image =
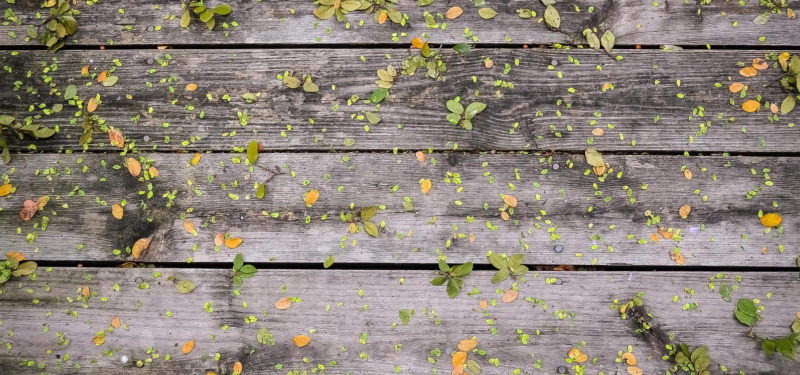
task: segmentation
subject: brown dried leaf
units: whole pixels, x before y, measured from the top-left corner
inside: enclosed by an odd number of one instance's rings
[[[126,161],[127,166],[128,170],[132,176],[137,177],[141,174],[142,168],[142,167],[141,163],[137,160],[129,157]]]

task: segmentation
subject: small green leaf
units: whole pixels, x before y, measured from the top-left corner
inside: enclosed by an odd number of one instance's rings
[[[447,109],[451,111],[450,112],[460,115],[464,113],[464,108],[462,104],[454,99],[451,99],[446,102]]]
[[[431,279],[431,284],[435,286],[440,286],[444,284],[444,282],[448,279],[444,276],[437,276]]]
[[[370,97],[370,101],[374,103],[379,103],[385,99],[388,95],[389,91],[385,88],[379,88],[373,92]]]
[[[373,237],[377,237],[378,235],[378,230],[377,226],[373,222],[367,221],[366,220],[363,224],[365,230],[369,235]]]
[[[256,164],[258,157],[258,142],[254,140],[253,140],[248,144],[246,153],[247,155],[247,159],[250,164]]]
[[[219,15],[224,16],[230,14],[232,10],[231,6],[227,4],[221,4],[213,8],[213,12]]]
[[[453,125],[458,124],[461,119],[461,115],[456,113],[449,113],[446,115],[446,119]]]
[[[465,54],[469,52],[470,52],[471,48],[469,44],[465,43],[459,43],[452,47],[455,52],[461,54]]]
[[[455,277],[464,277],[469,275],[472,271],[473,267],[473,263],[471,262],[466,262],[466,263],[459,265],[451,267],[450,272],[451,275]]]
[[[10,126],[15,120],[15,117],[14,117],[7,115],[0,115],[0,125]]]
[[[481,102],[473,102],[468,105],[464,114],[465,118],[465,119],[470,120],[476,115],[481,112],[486,108],[486,104]]]
[[[239,275],[235,275],[233,278],[233,281],[234,285],[238,287],[242,285],[242,279]]]
[[[73,99],[77,94],[77,87],[74,85],[68,85],[65,90],[64,93],[64,99],[67,100]]]
[[[266,186],[262,183],[263,184],[259,184],[256,194],[256,198],[259,199],[263,199],[265,195]]]
[[[480,8],[478,12],[480,16],[484,19],[490,19],[494,18],[497,14],[497,12],[491,8]]]
[[[725,282],[722,282],[720,289],[720,292],[721,298],[727,302],[731,302],[731,298],[730,289]]]
[[[381,120],[381,119],[376,113],[372,112],[365,112],[365,114],[367,121],[371,124],[378,124]]]
[[[237,253],[234,259],[233,265],[233,269],[234,271],[238,271],[242,268],[243,264],[243,257],[242,253]]]
[[[503,269],[498,270],[492,278],[492,282],[495,283],[500,282],[508,278],[510,274],[507,268],[503,268]]]
[[[403,325],[408,325],[410,320],[410,310],[406,309],[403,309],[399,311],[399,317]]]
[[[179,293],[183,294],[187,294],[194,290],[195,289],[195,285],[194,284],[191,280],[183,279],[176,283],[176,288],[178,292]]]
[[[468,130],[472,130],[473,128],[472,122],[470,121],[471,120],[465,119],[461,121],[460,125],[463,129]]]
[[[331,256],[329,256],[324,260],[323,265],[326,269],[332,266],[334,262],[334,258],[331,254]]]
[[[366,221],[368,221],[372,219],[376,214],[377,210],[377,206],[372,206],[366,207],[361,210],[360,215],[361,220]]]

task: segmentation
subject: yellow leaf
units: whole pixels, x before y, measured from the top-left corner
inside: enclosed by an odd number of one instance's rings
[[[82,288],[81,294],[82,296],[87,298],[91,296],[91,292],[89,287],[88,286],[84,286],[86,287]]]
[[[428,194],[430,191],[432,187],[432,183],[430,179],[422,179],[420,182],[421,192],[424,194]]]
[[[186,86],[186,90],[192,92],[196,90],[197,89],[197,85],[193,83],[191,83]]]
[[[231,249],[234,249],[241,245],[241,243],[244,241],[240,238],[229,238],[224,241],[225,246]]]
[[[691,170],[687,169],[685,169],[684,172],[684,177],[689,180],[691,180],[693,175],[692,174]]]
[[[778,60],[778,61],[781,66],[783,70],[786,70],[788,66],[788,61],[790,57],[790,55],[788,52],[784,52],[779,55]]]
[[[128,170],[132,176],[137,177],[141,174],[142,168],[142,167],[141,163],[137,160],[133,158],[127,158],[126,162]]]
[[[305,193],[304,200],[307,207],[311,207],[311,205],[317,201],[319,197],[319,191],[315,189]]]
[[[632,353],[628,352],[625,352],[621,357],[621,359],[626,361],[626,363],[630,366],[632,366],[636,365],[637,361],[635,357]]]
[[[6,253],[6,257],[10,260],[15,260],[18,262],[24,261],[25,257],[22,253],[13,251]]]
[[[105,342],[105,337],[103,336],[95,336],[92,340],[92,341],[96,346],[100,346],[104,344]]]
[[[195,341],[194,340],[190,340],[190,341],[183,345],[182,350],[183,353],[186,354],[190,353],[193,349],[195,345]]]
[[[81,75],[85,77],[88,76],[88,71],[89,67],[88,65],[83,67],[82,67],[81,71]]]
[[[459,350],[464,352],[468,352],[475,348],[477,344],[477,340],[473,338],[469,339],[465,339],[460,341],[458,345]]]
[[[6,195],[10,194],[13,189],[13,186],[9,183],[5,183],[2,185],[0,185],[0,197],[6,196]]]
[[[296,336],[291,339],[294,344],[298,347],[303,347],[309,344],[310,340],[310,337],[306,335],[300,335]]]
[[[776,227],[781,224],[782,220],[782,218],[779,214],[775,213],[768,213],[763,215],[760,219],[761,224],[766,227]]]
[[[194,166],[198,164],[201,158],[201,154],[199,153],[195,153],[195,154],[190,162],[191,165]]]
[[[109,128],[108,133],[109,139],[112,146],[123,147],[125,143],[123,134],[118,130],[114,128]]]
[[[134,259],[138,259],[141,255],[144,250],[146,250],[150,243],[150,238],[142,238],[138,240],[137,240],[133,246],[132,249],[132,255]]]
[[[455,352],[452,358],[452,366],[455,368],[462,368],[467,358],[467,353],[463,351]]]
[[[457,6],[456,6],[449,8],[446,13],[446,17],[449,19],[454,19],[458,17],[463,13],[463,9]]]
[[[753,67],[749,66],[741,69],[739,72],[740,75],[746,77],[752,77],[757,75],[758,73],[756,69]]]
[[[747,101],[742,104],[742,109],[746,112],[750,113],[757,112],[759,109],[761,105],[758,101],[752,99]]]
[[[285,310],[289,308],[292,304],[292,302],[290,297],[284,297],[277,301],[275,304],[276,309],[283,310]]]
[[[514,196],[507,194],[506,194],[502,196],[504,203],[510,207],[514,208],[517,207],[517,200]]]
[[[123,207],[119,204],[113,204],[112,207],[112,214],[116,219],[121,220],[123,217],[124,212]]]
[[[425,42],[420,38],[418,37],[414,38],[413,38],[411,42],[413,48],[416,48],[421,49],[424,45]]]

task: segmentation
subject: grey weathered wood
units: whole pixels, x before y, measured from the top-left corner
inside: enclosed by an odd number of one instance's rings
[[[260,270],[240,288],[233,288],[228,270],[184,269],[57,269],[37,272],[37,281],[11,281],[2,287],[0,341],[12,345],[0,351],[0,367],[15,373],[103,373],[116,372],[174,374],[232,373],[233,362],[242,361],[244,373],[286,373],[290,370],[310,370],[323,363],[327,373],[393,373],[396,365],[402,373],[451,373],[450,354],[461,340],[476,336],[479,350],[485,350],[487,355],[469,354],[487,373],[536,372],[532,365],[541,358],[541,373],[555,373],[572,347],[585,342],[584,352],[598,363],[587,362],[587,373],[627,373],[625,365],[614,362],[618,354],[630,345],[644,373],[662,373],[671,365],[661,360],[663,345],[633,332],[635,326],[610,307],[615,298],[624,303],[643,291],[645,307],[654,317],[653,326],[665,335],[673,333],[675,342],[684,342],[693,347],[707,344],[712,361],[711,373],[721,373],[718,366],[725,365],[729,372],[753,374],[789,374],[797,364],[778,355],[766,357],[759,344],[746,337],[747,328],[736,321],[732,314],[737,298],[759,298],[765,309],[754,331],[761,336],[780,337],[788,334],[798,308],[800,284],[796,273],[741,273],[741,283],[734,281],[734,274],[724,273],[726,285],[740,287],[732,292],[733,302],[725,302],[716,291],[709,291],[708,280],[717,273],[589,272],[555,272],[529,273],[526,282],[519,284],[519,299],[506,305],[497,292],[511,287],[511,281],[492,285],[490,271],[476,271],[465,280],[465,292],[478,287],[480,294],[447,299],[444,288],[429,285],[433,271],[358,271]],[[91,341],[97,332],[108,329],[115,315],[128,327],[107,332],[105,344],[97,348]],[[191,294],[179,295],[168,276],[191,280],[198,286]],[[275,347],[260,345],[255,338],[260,327],[267,327],[274,336]],[[286,295],[303,299],[286,310],[277,310],[273,304]],[[300,334],[310,335],[311,344],[297,349],[289,339]],[[398,318],[400,309],[413,309],[416,314],[405,327]],[[160,356],[137,370],[135,361],[149,359],[148,347]],[[191,339],[197,342],[191,354],[181,354],[181,346]],[[81,288],[88,286],[93,296],[87,301],[79,301]],[[517,339],[517,328],[531,336],[526,346]],[[524,301],[527,297],[543,299],[548,309]],[[443,353],[434,365],[428,361],[436,347]],[[57,332],[62,333],[71,344],[59,346]],[[695,311],[683,311],[683,303],[698,303]],[[481,312],[479,300],[497,301]],[[494,336],[486,319],[491,319],[498,332]],[[546,278],[557,278],[561,284],[546,284]],[[203,311],[204,303],[210,302],[214,312]],[[363,331],[366,335],[366,346],[358,343]],[[500,359],[498,368],[488,362],[490,358]],[[556,312],[564,310],[566,317],[560,321]],[[252,315],[258,322],[243,322]],[[715,281],[717,291],[723,282]],[[365,352],[368,360],[358,357]]]
[[[210,31],[196,21],[189,30],[180,29],[181,1],[153,0],[137,0],[123,3],[99,2],[91,6],[77,3],[79,31],[70,40],[79,45],[194,44],[352,44],[393,43],[392,34],[397,33],[397,43],[408,44],[412,38],[425,33],[436,43],[458,43],[470,40],[462,35],[468,27],[481,43],[543,44],[548,43],[585,43],[582,33],[583,29],[602,26],[613,31],[618,45],[646,44],[651,45],[673,44],[684,45],[797,45],[792,37],[799,26],[796,20],[789,20],[785,14],[772,15],[768,23],[759,26],[752,21],[766,10],[755,2],[748,2],[743,6],[734,1],[713,1],[701,7],[694,1],[665,0],[655,7],[653,2],[636,0],[606,1],[572,0],[559,2],[556,6],[562,19],[560,31],[551,31],[542,20],[545,8],[541,2],[514,0],[486,2],[499,13],[493,20],[484,20],[479,17],[478,9],[467,3],[460,4],[438,1],[427,7],[418,7],[415,1],[401,0],[398,8],[410,16],[408,27],[390,24],[378,25],[373,16],[358,12],[349,16],[350,28],[334,20],[318,20],[312,13],[314,7],[311,1],[229,1],[234,11],[227,17],[219,17],[215,31]],[[9,6],[22,20],[22,25],[6,25],[0,35],[0,45],[12,46],[33,44],[25,41],[28,25],[40,25],[41,21],[34,18],[40,2],[19,1]],[[445,30],[427,28],[423,16],[424,11],[443,14],[452,5],[462,6],[465,14],[454,20],[438,20],[447,25]],[[534,9],[539,15],[534,19],[521,19],[515,11],[519,8]],[[238,23],[238,27],[221,28],[222,21]],[[365,26],[357,26],[362,19]]]
[[[679,53],[652,51],[625,51],[621,62],[599,52],[583,50],[476,50],[463,57],[446,51],[447,82],[436,82],[419,74],[399,78],[378,112],[383,121],[365,131],[366,120],[351,117],[376,108],[361,101],[349,107],[346,102],[354,95],[366,100],[376,88],[376,70],[391,64],[398,69],[408,51],[360,49],[339,50],[212,50],[60,52],[56,65],[46,52],[24,51],[15,56],[4,54],[0,62],[13,70],[1,73],[7,83],[0,101],[0,112],[21,116],[42,115],[41,107],[29,112],[31,104],[45,103],[48,108],[64,100],[49,95],[51,82],[42,83],[46,76],[63,92],[68,84],[79,86],[78,95],[85,100],[100,92],[103,102],[95,112],[143,149],[231,150],[232,143],[244,143],[252,136],[259,137],[267,150],[330,150],[453,149],[456,143],[459,150],[584,150],[592,138],[594,147],[625,152],[655,150],[797,152],[800,128],[791,126],[800,122],[800,111],[796,110],[770,124],[767,110],[752,115],[739,108],[745,100],[727,90],[730,82],[741,81],[750,85],[748,100],[760,95],[767,101],[780,103],[787,95],[776,81],[781,75],[780,68],[772,68],[749,80],[738,76],[738,63],[764,56],[765,51],[690,51]],[[69,125],[78,109],[67,104],[62,112],[44,116],[36,121],[49,126],[60,125],[61,132],[51,139],[35,141],[37,150],[79,150],[80,123]],[[469,132],[447,122],[445,102],[459,95],[466,101],[481,100],[489,106],[473,120],[474,129]],[[276,76],[292,68],[299,74],[312,74],[321,91],[314,95],[287,88]],[[115,66],[112,59],[119,59],[118,81],[114,87],[102,87],[92,78],[80,78],[80,68],[89,64],[94,75]],[[259,102],[247,105],[240,94],[262,92]],[[91,148],[111,149],[107,138],[100,133]],[[514,89],[495,88],[497,79],[514,83]],[[243,128],[237,114],[242,110],[252,117]],[[165,68],[156,63],[168,54],[173,58]],[[29,148],[30,141],[14,142],[16,150]],[[482,67],[487,56],[495,62],[493,70]],[[605,136],[592,136],[595,127],[605,128]],[[184,90],[190,82],[200,86],[194,93]],[[17,80],[23,82],[20,91],[9,90]],[[700,134],[700,124],[710,123],[707,134]],[[602,92],[604,83],[612,83],[616,89]],[[355,139],[354,146],[345,147],[345,139]],[[555,59],[560,65],[551,71],[548,67]],[[502,73],[507,62],[512,67],[509,74]],[[704,107],[704,118],[692,113]],[[232,98],[230,103],[220,99],[226,93]],[[176,81],[159,83],[173,77]]]
[[[153,199],[145,199],[149,182],[138,182],[127,170],[120,155],[18,155],[4,171],[18,192],[0,200],[0,230],[2,242],[34,259],[85,261],[132,259],[111,253],[133,245],[138,238],[154,238],[142,262],[229,262],[239,250],[252,261],[319,263],[332,254],[338,262],[404,263],[436,263],[438,249],[452,261],[487,263],[487,250],[524,254],[530,264],[675,265],[668,253],[680,247],[688,266],[793,266],[799,250],[796,215],[800,202],[796,193],[799,178],[796,158],[647,156],[604,156],[613,169],[603,183],[590,173],[582,155],[556,154],[550,157],[514,154],[483,155],[467,154],[430,154],[422,165],[413,154],[262,153],[255,168],[232,162],[243,154],[204,154],[198,166],[188,166],[192,154],[147,154],[161,173],[152,183]],[[370,205],[384,205],[374,220],[386,222],[378,239],[364,233],[350,234],[339,213],[350,211],[351,202],[357,210]],[[645,211],[661,216],[661,225],[679,230],[683,241],[651,241],[657,226],[647,226]],[[52,198],[46,209],[29,222],[22,222],[18,215],[25,200],[47,195]],[[213,236],[223,231],[245,240],[237,250],[214,250]],[[758,217],[759,210],[783,213],[783,229],[766,232]],[[501,194],[512,194],[519,202],[510,222],[500,219]],[[269,181],[265,199],[257,201],[255,183],[267,180],[276,166],[285,173]],[[312,189],[320,189],[319,201],[307,208],[301,194]],[[113,219],[110,205],[127,200],[123,220]],[[434,189],[427,195],[421,194],[419,180],[430,178]],[[681,219],[677,211],[684,203],[694,207],[688,219]],[[461,185],[444,183],[448,172],[460,173]],[[196,237],[184,230],[183,218],[192,222],[199,233]],[[404,195],[414,199],[414,213],[403,208]],[[176,191],[173,205],[167,208],[164,193]],[[694,172],[691,181],[684,178],[683,166]],[[45,232],[40,230],[44,215],[50,218]],[[745,197],[750,190],[759,191],[752,200]],[[28,233],[36,235],[32,244],[25,242]],[[766,186],[765,171],[774,185]],[[555,245],[563,246],[561,254],[554,251]],[[629,203],[628,190],[637,202]],[[279,212],[278,219],[264,215]],[[488,220],[497,230],[486,229]],[[561,238],[551,238],[550,229]],[[468,225],[467,216],[475,217]]]

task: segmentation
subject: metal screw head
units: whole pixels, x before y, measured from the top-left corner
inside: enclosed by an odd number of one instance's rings
[[[147,61],[146,61],[148,65],[151,65],[155,63],[155,60],[151,58],[148,58]]]
[[[243,220],[245,219],[245,213],[240,213],[239,216],[240,219]]]
[[[558,369],[558,373],[561,374],[565,374],[567,370],[565,366],[560,366]]]
[[[556,163],[552,165],[553,170],[558,170],[560,167],[560,165]]]
[[[555,285],[562,285],[562,280],[559,278],[557,278],[555,282]]]
[[[149,135],[145,135],[143,138],[144,142],[149,142],[150,140],[150,139]]]
[[[554,66],[558,66],[560,64],[558,60],[554,59],[551,60],[551,65]]]
[[[554,247],[554,251],[558,253],[561,253],[563,251],[563,247],[561,245],[557,245]]]
[[[146,31],[150,32],[155,30],[155,27],[151,25],[149,26],[147,26]]]

